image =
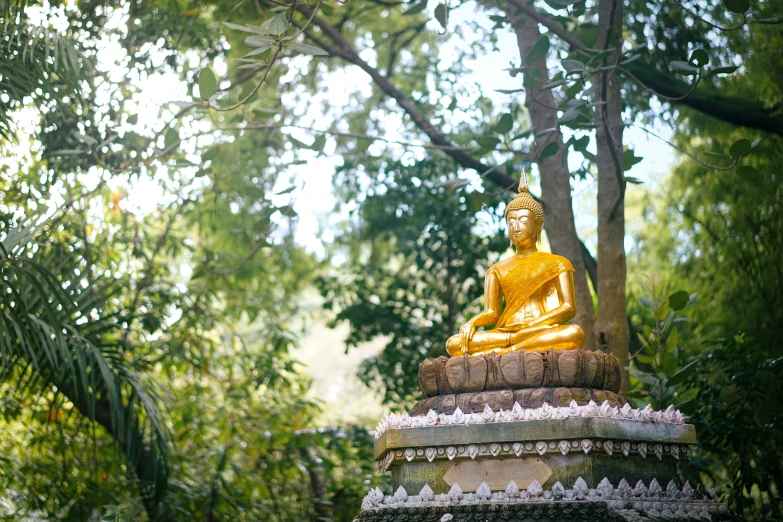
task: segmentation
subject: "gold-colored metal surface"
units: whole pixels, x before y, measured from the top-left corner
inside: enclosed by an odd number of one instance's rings
[[[519,193],[507,206],[505,214],[509,237],[516,250],[515,255],[497,263],[488,270],[485,280],[485,310],[468,321],[446,342],[446,351],[452,356],[487,354],[491,352],[505,353],[520,350],[572,350],[581,347],[584,341],[584,332],[580,326],[565,323],[574,317],[576,311],[573,267],[567,258],[539,251],[535,248],[544,225],[543,207],[529,194],[526,183],[520,182]],[[494,327],[489,330],[477,331],[482,327]],[[505,298],[505,309],[501,310]]]

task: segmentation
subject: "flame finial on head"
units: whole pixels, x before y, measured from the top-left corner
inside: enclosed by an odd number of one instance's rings
[[[527,175],[526,171],[523,170],[518,187],[518,192],[521,193],[525,192],[529,192],[528,186]]]

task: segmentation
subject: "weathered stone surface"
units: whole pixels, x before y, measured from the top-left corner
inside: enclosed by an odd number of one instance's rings
[[[454,461],[444,475],[443,480],[450,486],[457,483],[464,492],[476,491],[481,484],[486,483],[492,491],[503,491],[512,480],[520,489],[527,489],[531,482],[535,480],[540,484],[545,484],[552,474],[552,470],[539,458],[524,458],[520,459],[485,460]]]
[[[563,502],[557,505],[525,504],[502,506],[495,504],[464,506],[414,507],[393,510],[370,510],[362,511],[354,522],[440,522],[446,514],[452,516],[444,519],[453,522],[544,522],[567,521],[594,522],[626,522],[626,518],[614,512],[603,502],[585,502],[577,506]]]
[[[561,419],[537,420],[488,424],[454,425],[388,430],[375,441],[375,458],[379,459],[388,451],[394,449],[435,447],[439,446],[472,444],[511,443],[522,441],[550,441],[592,439],[669,444],[690,445],[696,443],[695,428],[688,424],[671,424],[600,418],[567,418]]]
[[[732,522],[742,520],[730,514],[722,512],[712,513],[706,519],[700,512],[692,513],[678,512],[679,516],[675,515],[673,511],[668,511],[667,518],[663,518],[661,512],[649,513],[645,510],[638,510],[612,506],[610,502],[599,500],[574,502],[570,500],[533,502],[521,504],[508,504],[487,502],[483,504],[410,507],[395,509],[372,509],[362,511],[353,522],[519,522],[564,522],[568,521],[591,522],[623,522],[636,521],[640,522],[666,520],[711,520],[715,522]]]
[[[626,398],[613,392],[597,390],[557,387],[559,388],[513,389],[442,395],[427,398],[420,401],[411,409],[410,416],[424,415],[431,409],[437,413],[452,414],[458,406],[464,413],[481,413],[487,404],[493,411],[510,410],[517,401],[523,408],[539,408],[546,402],[551,406],[568,407],[573,399],[579,406],[586,406],[591,400],[601,405],[606,400],[611,407],[621,408],[630,402]]]
[[[580,388],[602,390],[617,393],[620,383],[620,369],[618,360],[611,354],[584,350],[564,351],[549,350],[545,352],[515,352],[502,355],[492,354],[484,356],[442,357],[426,360],[419,366],[419,381],[424,399],[434,396],[511,389],[566,388]]]

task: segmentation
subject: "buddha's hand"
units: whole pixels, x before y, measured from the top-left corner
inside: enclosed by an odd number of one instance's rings
[[[466,322],[460,329],[460,350],[462,354],[467,354],[469,349],[469,344],[473,337],[475,333],[476,329],[471,322]]]

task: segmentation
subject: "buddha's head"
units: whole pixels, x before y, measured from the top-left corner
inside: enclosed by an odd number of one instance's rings
[[[514,246],[518,248],[533,245],[541,240],[541,234],[544,224],[544,215],[542,206],[535,200],[528,190],[524,173],[519,185],[519,194],[506,206],[505,215],[509,238]]]

